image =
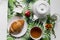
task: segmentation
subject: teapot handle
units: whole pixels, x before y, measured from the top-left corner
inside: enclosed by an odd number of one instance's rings
[[[34,21],[39,18],[35,15],[33,15],[33,19],[32,20]]]

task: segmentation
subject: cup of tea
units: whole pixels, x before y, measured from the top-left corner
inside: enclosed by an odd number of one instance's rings
[[[42,36],[42,32],[41,28],[37,27],[33,27],[30,31],[30,37],[35,40],[39,40]]]

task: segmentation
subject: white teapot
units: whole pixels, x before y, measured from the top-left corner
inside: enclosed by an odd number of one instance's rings
[[[45,15],[48,15],[50,10],[49,7],[50,9],[49,4],[47,1],[39,1],[41,0],[37,1],[33,4],[32,9],[32,10],[34,14],[34,16],[36,16],[36,20],[38,18],[43,18],[47,16]],[[33,18],[35,19],[35,17]]]

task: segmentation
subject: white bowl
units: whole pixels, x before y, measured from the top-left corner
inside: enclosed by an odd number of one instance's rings
[[[36,38],[32,37],[30,33],[30,37],[35,40],[38,40],[42,38],[43,34],[43,32],[41,28],[40,28],[42,32],[40,37]],[[34,28],[34,27],[33,26],[33,28]],[[39,27],[38,26],[38,28],[39,28]],[[31,31],[31,30],[30,29],[30,31]]]
[[[41,17],[41,18],[46,16],[48,14],[49,10],[50,6],[49,8],[49,3],[45,1],[38,1],[34,3],[32,7],[32,9],[34,13],[37,17]]]
[[[17,35],[11,34],[11,36],[16,37],[20,37],[24,35],[26,33],[27,29],[27,24],[25,20],[23,21],[25,21],[24,26],[21,32],[18,34]],[[13,17],[8,23],[8,32],[10,28],[12,23],[17,20],[21,20],[21,18],[19,17]]]

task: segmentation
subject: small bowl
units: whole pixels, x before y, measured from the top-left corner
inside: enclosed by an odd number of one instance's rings
[[[30,36],[32,39],[37,40],[41,39],[42,37],[43,32],[42,32],[41,28],[37,27],[34,27],[30,30]],[[37,38],[32,37],[31,32],[34,28],[36,29],[37,28],[38,31],[38,28],[41,32],[41,35]]]

